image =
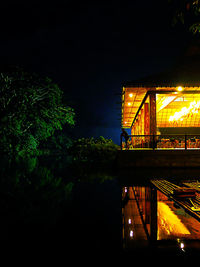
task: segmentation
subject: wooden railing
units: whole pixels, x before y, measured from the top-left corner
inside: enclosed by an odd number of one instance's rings
[[[180,149],[184,150],[191,149],[199,149],[200,151],[200,135],[182,134],[168,134],[164,135],[129,135],[129,139],[127,141],[122,137],[120,137],[120,142],[121,150],[132,150],[137,149],[141,150],[146,149],[153,150]]]

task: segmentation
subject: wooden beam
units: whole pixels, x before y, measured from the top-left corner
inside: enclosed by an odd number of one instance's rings
[[[149,105],[148,103],[144,103],[144,135],[149,135]]]
[[[149,96],[150,101],[149,106],[150,104],[149,108],[150,114],[150,135],[156,135],[157,130],[156,121],[156,95],[155,91],[154,91],[150,93]]]
[[[184,90],[180,92],[179,92],[176,90],[158,90],[154,91],[150,90],[152,91],[148,91],[149,93],[156,92],[156,94],[166,94],[177,93],[177,95],[180,94],[182,95],[187,94],[199,94],[200,96],[200,90]]]

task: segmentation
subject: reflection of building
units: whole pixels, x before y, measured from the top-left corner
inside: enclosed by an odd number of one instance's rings
[[[186,148],[200,148],[200,78],[199,74],[200,66],[200,45],[196,45],[197,49],[192,48],[189,51],[179,64],[171,70],[167,72],[131,82],[124,83],[122,93],[122,117],[121,123],[122,127],[131,129],[131,135],[136,136],[130,139],[130,147],[135,148],[149,148],[156,144],[156,148]],[[174,138],[165,137],[162,135],[173,134],[185,134],[185,133],[195,135],[185,141],[184,137],[178,136],[174,136]],[[154,140],[147,136],[150,135],[158,135]],[[195,50],[195,56],[193,53]]]
[[[149,237],[150,229],[150,210],[149,201],[144,199],[148,199],[146,194],[147,190],[146,191],[145,186],[136,192],[141,195],[137,197],[144,203],[138,202],[135,189],[131,187],[126,187],[122,189],[122,210],[123,232],[123,241],[125,249],[129,249],[142,246],[147,246]]]
[[[176,214],[172,211],[168,205],[164,202],[159,201],[158,204],[158,239],[162,239],[164,236],[164,238],[185,237],[186,235],[190,235],[190,233],[187,228],[181,221]]]
[[[152,242],[158,244],[160,240],[173,240],[177,242],[181,240],[188,240],[200,239],[200,222],[199,222],[188,214],[165,195],[153,188],[149,187],[133,186],[135,187],[124,187],[122,190],[122,202],[123,242],[125,249],[130,249],[138,247],[145,247]]]

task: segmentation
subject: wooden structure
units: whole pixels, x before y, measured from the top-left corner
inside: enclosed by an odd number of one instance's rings
[[[200,194],[200,182],[198,181],[191,181],[189,182],[185,182],[182,184],[188,187],[193,188]]]
[[[176,149],[172,150],[165,149],[155,150],[138,149],[134,150],[119,150],[117,156],[117,167],[120,169],[127,170],[132,168],[134,169],[139,168],[141,173],[141,169],[148,168],[159,168],[196,168],[196,169],[200,167],[200,161],[199,150],[195,149],[187,150]],[[148,173],[147,176],[148,178]]]
[[[175,87],[165,87],[145,88],[123,87],[122,102],[122,128],[131,128],[131,135],[156,135],[160,128],[173,127],[200,127],[200,87],[186,87],[179,86]]]
[[[198,193],[193,199],[192,197],[192,202],[191,203],[190,198],[179,198],[173,195],[174,190],[179,189],[180,189],[180,187],[166,180],[152,180],[151,183],[159,190],[163,193],[170,198],[180,206],[183,208],[190,214],[195,218],[200,221],[200,197]],[[195,210],[193,209],[194,205],[199,208],[199,209]]]
[[[168,134],[172,132],[176,134],[181,133],[200,134],[200,43],[190,47],[190,48],[178,64],[169,71],[137,80],[124,83],[122,91],[121,126],[123,128],[131,129],[131,135],[135,136],[142,135],[146,136],[153,135]],[[140,143],[145,142],[145,138],[141,138]],[[195,128],[193,132],[190,130]]]
[[[134,193],[134,188],[130,187],[124,187],[122,190],[122,229],[123,245],[124,249],[132,249],[138,247],[146,247],[148,244],[147,240],[149,239],[149,234],[145,224],[144,225],[143,217],[142,219],[140,208],[139,210],[137,199]]]
[[[184,243],[188,245],[187,241],[195,240],[199,240],[200,234],[199,228],[200,224],[200,200],[199,195],[196,195],[196,190],[180,186],[163,179],[159,180],[153,179],[150,184],[125,187],[122,188],[122,222],[123,244],[125,249],[139,248],[143,249],[149,245],[157,246],[158,247],[168,240],[173,240],[176,242],[171,244],[178,245],[182,250],[184,247]],[[180,198],[180,195],[174,194],[174,191],[184,189],[184,193]],[[191,194],[192,191],[195,194]],[[193,209],[195,204],[195,210]]]

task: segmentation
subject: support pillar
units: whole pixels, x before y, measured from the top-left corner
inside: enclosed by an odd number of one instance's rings
[[[150,241],[153,243],[151,244],[155,244],[157,240],[157,226],[158,228],[157,223],[157,190],[155,188],[151,188],[151,214],[150,218],[151,216],[150,223]]]
[[[149,190],[152,190],[148,187],[145,187],[145,224],[150,224],[151,212],[151,191]]]
[[[150,109],[149,107],[150,113],[150,135],[152,135],[150,143],[150,147],[154,150],[156,146],[155,144],[156,144],[155,140],[155,136],[157,132],[156,117],[156,94],[155,92],[151,92],[149,96],[149,103]]]
[[[141,134],[144,135],[144,109],[142,109],[141,112]]]
[[[149,123],[149,105],[148,103],[144,103],[144,135],[148,136],[150,134]],[[149,147],[149,143],[150,141],[149,137],[145,137],[145,147]]]
[[[141,135],[141,115],[139,113],[138,118],[138,135]]]
[[[149,102],[150,109],[149,107],[150,113],[150,135],[156,135],[157,130],[156,123],[156,94],[155,92],[151,92],[149,96],[149,100],[150,104]]]

